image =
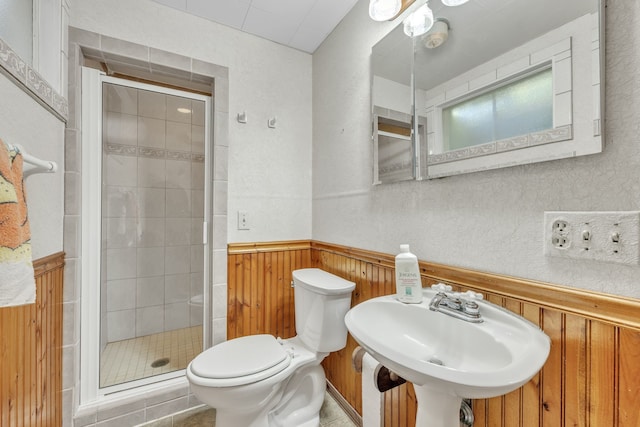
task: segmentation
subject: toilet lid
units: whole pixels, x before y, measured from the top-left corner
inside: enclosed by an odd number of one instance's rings
[[[227,379],[251,376],[251,382],[259,381],[265,378],[272,376],[286,368],[290,363],[290,357],[281,344],[272,335],[254,335],[233,339],[219,344],[205,351],[196,357],[191,363],[191,369],[193,373],[201,377],[213,379]]]

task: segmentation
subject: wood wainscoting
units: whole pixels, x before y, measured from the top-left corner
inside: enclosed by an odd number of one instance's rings
[[[423,287],[442,281],[461,291],[470,290],[482,292],[486,299],[521,315],[541,327],[552,340],[551,354],[541,372],[521,388],[505,396],[472,402],[476,427],[494,426],[509,427],[585,426],[590,427],[640,427],[640,408],[636,402],[640,392],[640,300],[614,296],[528,280],[468,270],[420,261]],[[286,338],[295,335],[293,295],[290,285],[291,271],[297,268],[318,267],[356,283],[351,306],[373,297],[394,293],[394,256],[390,255],[314,241],[296,241],[229,245],[228,270],[228,338],[258,333],[269,333]],[[323,363],[328,379],[354,409],[361,413],[361,377],[351,368],[351,354],[357,345],[350,335],[345,349],[331,354]],[[415,396],[410,383],[385,392],[385,427],[414,427],[416,409]]]
[[[62,252],[34,261],[36,284],[36,303],[14,307],[0,308],[0,426],[5,427],[35,426],[40,427],[57,427],[62,425],[62,314],[64,254]]]

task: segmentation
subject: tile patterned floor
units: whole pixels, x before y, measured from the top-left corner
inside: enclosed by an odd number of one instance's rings
[[[215,409],[205,409],[195,413],[192,411],[178,414],[142,425],[148,427],[215,427]],[[320,412],[320,427],[356,427],[356,425],[346,414],[329,393],[325,393],[325,399]]]
[[[189,362],[202,351],[202,325],[188,328],[174,330],[142,337],[109,343],[101,355],[100,364],[100,387],[105,387],[126,382],[186,368]],[[165,358],[170,359],[164,366],[152,367],[153,362]]]

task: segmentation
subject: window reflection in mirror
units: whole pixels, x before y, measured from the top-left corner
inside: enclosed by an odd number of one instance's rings
[[[470,1],[459,7],[446,7],[438,0],[432,0],[430,4],[436,19],[447,24],[448,35],[442,44],[429,43],[430,33],[415,39],[414,69],[416,109],[418,120],[427,120],[427,147],[422,148],[419,167],[421,176],[433,178],[529,163],[597,153],[602,152],[603,140],[601,119],[603,94],[602,76],[603,34],[601,25],[603,8],[598,0],[535,1],[523,0],[496,0]]]
[[[468,99],[456,100],[441,109],[442,129],[442,146],[440,152],[454,150],[553,128],[553,100],[551,67],[533,74],[515,79],[504,85],[492,86],[485,91]]]

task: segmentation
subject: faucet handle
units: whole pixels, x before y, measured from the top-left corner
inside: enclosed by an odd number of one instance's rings
[[[432,284],[431,288],[438,292],[451,292],[452,290],[452,286],[443,284],[444,283],[438,283],[433,285]]]
[[[483,300],[484,297],[483,296],[481,293],[477,293],[473,291],[469,290],[462,294],[468,299],[473,300]]]

